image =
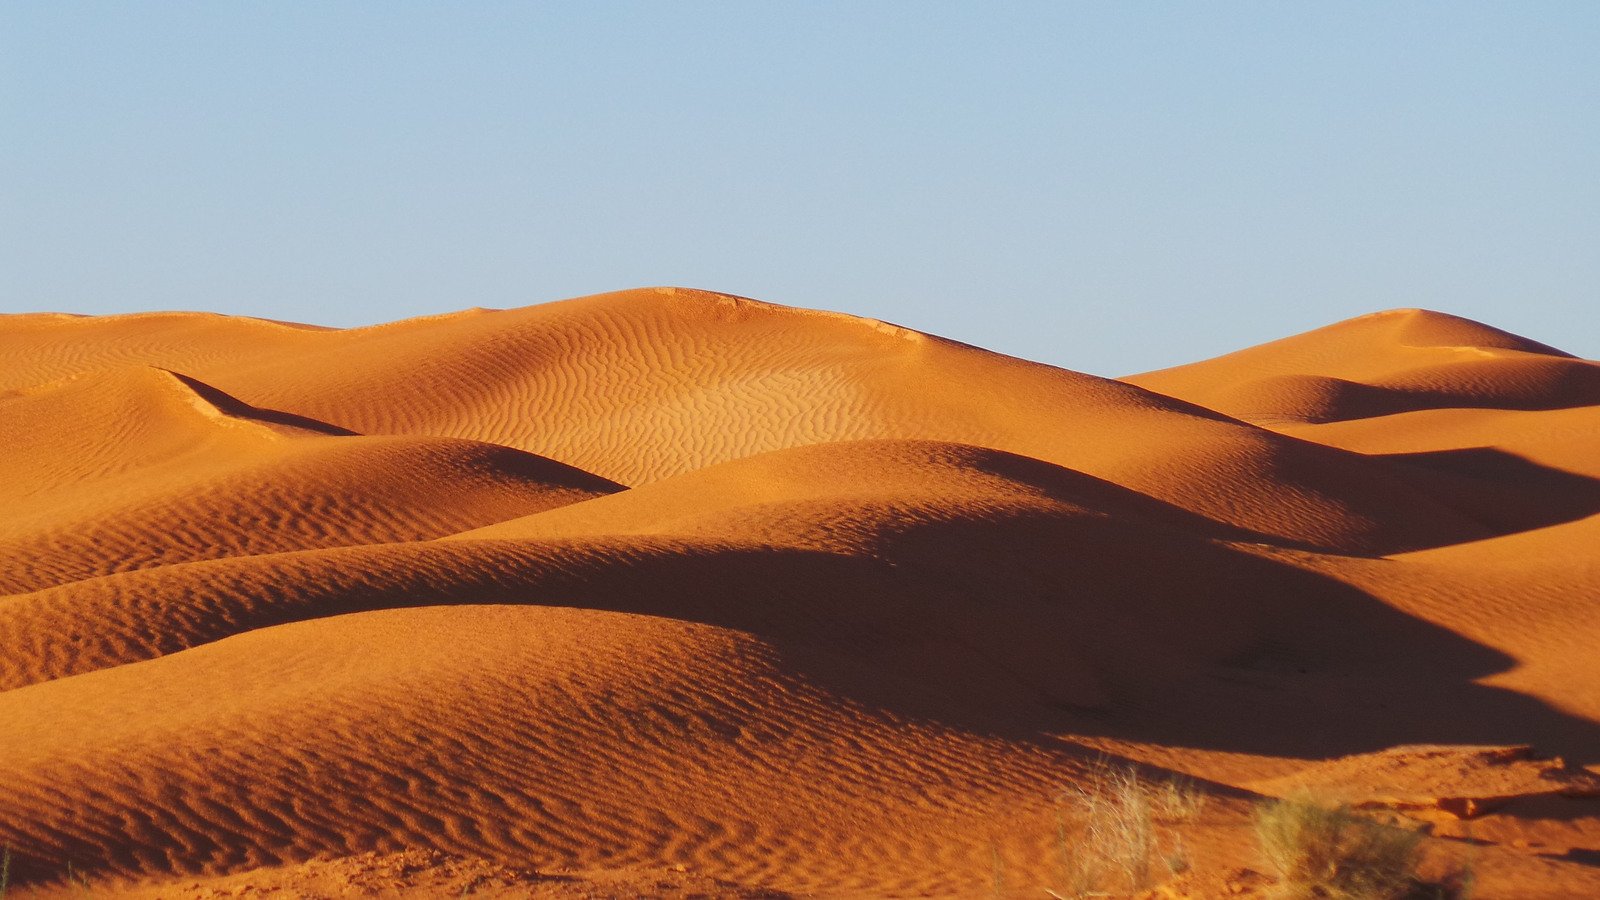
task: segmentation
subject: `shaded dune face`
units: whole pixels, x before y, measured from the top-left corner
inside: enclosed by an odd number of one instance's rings
[[[1209,361],[1116,382],[1026,362],[878,322],[681,289],[648,289],[504,311],[481,310],[344,331],[196,314],[0,317],[0,471],[11,504],[0,531],[0,833],[21,884],[56,879],[68,864],[102,879],[229,873],[314,859],[426,849],[518,866],[566,869],[685,866],[726,881],[805,893],[961,895],[1050,885],[1058,793],[1086,776],[1094,746],[1204,778],[1221,792],[1288,783],[1308,761],[1411,744],[1535,744],[1574,763],[1600,762],[1600,711],[1595,523],[1600,521],[1600,368],[1540,344],[1454,317],[1412,310],[1378,314]],[[1539,868],[1554,893],[1588,890],[1584,865]],[[1316,775],[1355,779],[1362,756]]]

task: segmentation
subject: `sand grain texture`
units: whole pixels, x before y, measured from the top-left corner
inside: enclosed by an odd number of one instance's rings
[[[682,289],[643,289],[512,310],[476,310],[348,331],[201,314],[0,317],[0,470],[9,503],[0,537],[0,831],[14,892],[68,896],[86,878],[105,896],[386,896],[1037,896],[1059,883],[1062,798],[1107,759],[1195,778],[1213,798],[1192,833],[1193,863],[1168,894],[1259,893],[1248,823],[1252,800],[1310,789],[1428,826],[1430,865],[1476,843],[1483,897],[1600,896],[1600,614],[1600,365],[1476,322],[1417,310],[1380,313],[1205,362],[1116,381],[1026,362],[879,322]]]

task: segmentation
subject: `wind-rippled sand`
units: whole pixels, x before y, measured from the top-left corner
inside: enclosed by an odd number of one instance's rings
[[[1216,359],[1116,381],[1030,363],[882,323],[682,289],[651,289],[342,331],[204,314],[0,316],[0,479],[0,828],[13,896],[73,894],[86,879],[98,895],[743,896],[1041,896],[1057,876],[1060,796],[1108,760],[1193,777],[1213,796],[1192,834],[1193,866],[1171,889],[1199,896],[1252,889],[1251,802],[1306,786],[1430,821],[1435,857],[1472,847],[1482,897],[1600,896],[1600,801],[1594,800],[1600,745],[1600,365],[1478,323],[1418,309],[1378,313]]]

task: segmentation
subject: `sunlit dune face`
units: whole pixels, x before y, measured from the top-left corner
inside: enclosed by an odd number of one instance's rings
[[[1178,896],[1256,890],[1250,820],[1254,800],[1308,790],[1435,825],[1430,854],[1475,822],[1483,890],[1532,885],[1531,897],[1600,895],[1600,777],[1600,621],[1600,365],[1468,320],[1413,309],[1375,314],[1218,358],[1117,381],[1026,362],[885,323],[682,289],[650,289],[339,330],[199,314],[10,317],[0,324],[0,474],[8,503],[0,534],[0,836],[12,885],[55,890],[69,871],[129,897],[223,889],[580,896],[561,892],[969,896],[1060,887],[1065,804],[1121,761],[1198,780],[1207,802],[1183,820],[1188,864],[1162,876]]]

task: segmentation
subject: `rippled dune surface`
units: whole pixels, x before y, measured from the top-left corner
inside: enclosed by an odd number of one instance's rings
[[[1115,381],[1032,363],[879,322],[685,289],[645,289],[501,311],[476,310],[345,331],[206,314],[0,316],[0,481],[0,841],[18,895],[277,896],[1047,896],[1062,875],[1061,800],[1109,763],[1193,780],[1208,797],[1168,896],[1265,890],[1249,827],[1256,801],[1309,788],[1425,823],[1430,860],[1471,849],[1481,897],[1600,896],[1600,705],[1600,365],[1479,323],[1418,309],[1379,313],[1194,364]]]

